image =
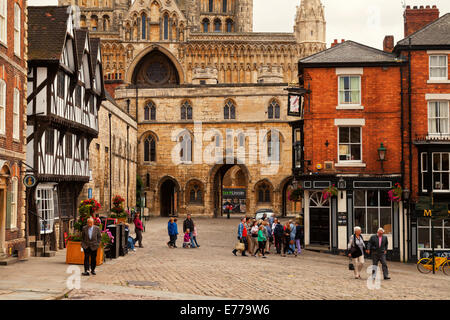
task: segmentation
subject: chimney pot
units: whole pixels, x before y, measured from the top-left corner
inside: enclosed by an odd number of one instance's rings
[[[439,9],[434,4],[432,8],[427,5],[425,9],[423,5],[419,8],[415,5],[411,11],[410,6],[407,6],[404,12],[404,36],[406,37],[419,30],[431,23],[439,18]]]

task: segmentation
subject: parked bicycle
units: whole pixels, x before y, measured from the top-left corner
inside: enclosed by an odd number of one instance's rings
[[[446,257],[435,257],[435,271],[439,271],[439,269],[442,269],[443,273],[447,275],[450,275],[450,259]],[[433,271],[433,259],[431,258],[422,258],[417,262],[417,266],[418,270],[422,273],[429,273]]]

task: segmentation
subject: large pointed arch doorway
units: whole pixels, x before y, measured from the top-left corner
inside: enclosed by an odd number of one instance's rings
[[[177,216],[178,214],[179,192],[179,188],[178,183],[173,179],[168,177],[161,180],[160,189],[160,213],[161,217]]]

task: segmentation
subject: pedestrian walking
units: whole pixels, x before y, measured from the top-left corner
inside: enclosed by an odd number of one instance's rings
[[[136,235],[135,242],[138,241],[139,245],[139,248],[144,248],[144,246],[142,244],[142,238],[143,226],[142,222],[140,219],[140,213],[138,212],[136,212],[134,220],[135,230]]]
[[[292,251],[292,252],[296,253],[295,248],[295,240],[296,230],[295,225],[292,219],[291,221],[290,219],[289,223],[291,232],[290,235],[290,248]]]
[[[267,237],[265,249],[266,254],[270,254],[270,245],[273,240],[272,229],[270,224],[268,221],[264,221],[263,225],[264,225],[266,237]]]
[[[390,280],[388,268],[386,261],[386,256],[388,248],[388,240],[384,233],[384,228],[378,228],[377,235],[373,235],[370,239],[368,243],[367,252],[368,254],[370,252],[372,256],[373,266],[372,276],[375,278],[378,266],[379,261],[382,265],[383,275],[385,280]]]
[[[190,228],[186,229],[184,236],[183,248],[191,248],[191,244],[190,229],[188,229]]]
[[[281,249],[283,241],[283,236],[284,232],[283,227],[278,219],[277,218],[276,223],[274,229],[274,237],[276,249],[277,254],[281,254]]]
[[[194,222],[191,218],[191,215],[189,214],[187,214],[187,217],[183,224],[183,232],[186,233],[186,230],[189,229],[190,231],[189,237],[191,241],[191,246],[192,248],[196,248],[196,246],[193,242],[192,233],[194,229]]]
[[[242,243],[244,243],[245,248],[242,252],[242,256],[247,256],[245,253],[246,250],[248,250],[247,232],[246,219],[246,218],[242,218],[241,221],[241,222],[238,227],[238,240]],[[238,250],[235,248],[232,252],[235,255],[235,257]]]
[[[197,241],[197,235],[198,235],[197,231],[197,227],[195,223],[193,223],[194,225],[194,229],[192,234],[193,242],[194,244],[195,242],[196,247],[199,248],[200,246]]]
[[[288,253],[290,252],[294,253],[290,245],[291,243],[291,236],[290,238],[291,231],[289,222],[286,222],[286,223],[283,229],[284,229],[283,232],[284,237],[283,238],[283,256],[285,257],[287,252]]]
[[[264,232],[265,228],[262,224],[259,228],[258,233],[257,242],[258,240],[258,248],[255,254],[255,256],[257,252],[259,257],[260,256],[262,255],[263,258],[267,258],[265,256],[265,247],[267,239],[267,237]]]
[[[255,250],[257,250],[253,248],[253,244],[251,234],[251,229],[253,225],[253,223],[252,219],[248,217],[246,220],[247,236],[248,250],[247,252],[251,255],[254,249]]]
[[[361,234],[361,228],[357,226],[354,229],[354,233],[350,239],[348,246],[349,253],[348,254],[349,257],[352,258],[352,262],[354,266],[354,271],[355,279],[362,279],[360,274],[364,264],[364,253],[365,245],[364,240]]]
[[[301,246],[302,232],[302,228],[299,223],[298,220],[295,224],[295,228],[296,230],[295,235],[295,239],[297,251],[297,254],[301,254],[302,253]]]
[[[91,272],[91,274],[95,275],[97,252],[101,242],[101,233],[99,227],[94,225],[94,220],[91,216],[87,221],[87,225],[83,227],[82,232],[82,237],[81,246],[84,252],[84,267],[85,271],[81,274],[89,277],[89,269]]]
[[[249,253],[255,257],[256,257],[256,253],[258,246],[258,233],[259,229],[257,221],[253,221],[253,224],[251,229],[251,233],[252,251]]]
[[[170,249],[171,248],[177,248],[176,243],[178,233],[178,229],[176,221],[176,219],[172,217],[169,219],[168,226],[169,242],[167,243]]]

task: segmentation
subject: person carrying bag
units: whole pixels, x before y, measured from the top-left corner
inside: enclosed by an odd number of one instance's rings
[[[365,245],[364,240],[361,234],[361,227],[355,227],[353,236],[350,239],[348,246],[348,256],[352,260],[349,266],[349,270],[354,270],[355,279],[362,279],[360,274],[364,264],[364,253]]]

